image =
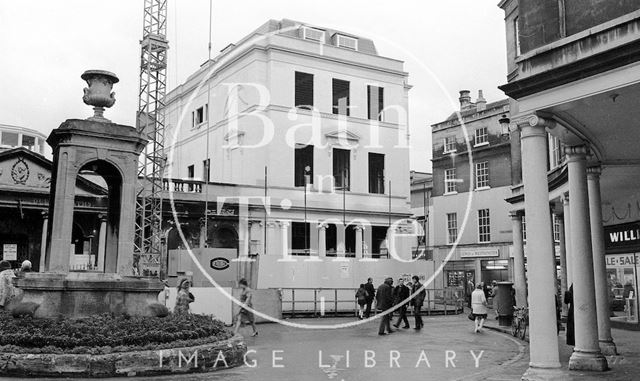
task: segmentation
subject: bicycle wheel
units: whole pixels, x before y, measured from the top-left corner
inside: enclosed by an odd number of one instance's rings
[[[522,340],[525,340],[527,326],[523,320],[519,325],[519,333],[518,337]]]

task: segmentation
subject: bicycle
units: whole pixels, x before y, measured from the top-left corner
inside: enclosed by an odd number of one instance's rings
[[[512,322],[512,335],[519,338],[523,341],[525,339],[527,327],[529,323],[528,307],[514,307],[514,316]]]

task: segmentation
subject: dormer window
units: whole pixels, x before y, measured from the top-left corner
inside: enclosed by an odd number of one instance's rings
[[[307,40],[318,41],[316,42],[324,43],[325,36],[325,32],[323,30],[307,27],[303,27],[303,38]]]
[[[358,50],[358,40],[355,38],[337,34],[336,44],[338,47],[345,48],[353,50]]]

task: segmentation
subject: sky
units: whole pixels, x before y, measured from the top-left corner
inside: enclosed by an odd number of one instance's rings
[[[320,2],[285,0],[254,1],[234,0],[212,0],[212,56],[231,42],[236,42],[269,19],[291,19],[367,37],[373,39],[379,54],[404,61],[412,88],[409,94],[409,120],[411,139],[411,170],[431,171],[431,124],[441,121],[458,108],[458,90],[470,89],[474,101],[480,88],[489,103],[506,97],[496,86],[506,83],[506,53],[503,11],[497,7],[497,0],[398,0],[393,2],[364,0],[324,0]],[[140,46],[144,0],[0,0],[0,123],[33,128],[47,135],[66,119],[89,117],[93,111],[81,101],[85,82],[79,78],[86,69],[102,69],[116,73],[120,80],[115,86],[116,104],[104,114],[115,123],[134,125],[138,101]],[[206,60],[209,35],[209,0],[168,0],[168,91],[181,83]]]

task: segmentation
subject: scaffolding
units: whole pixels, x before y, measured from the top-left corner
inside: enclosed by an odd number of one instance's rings
[[[166,35],[167,0],[145,0],[144,7],[143,38],[140,43],[141,47],[139,102],[136,128],[148,141],[138,164],[138,177],[139,181],[136,202],[136,214],[134,260],[134,275],[163,277],[166,270],[163,265],[162,254],[162,205],[163,175],[165,163],[164,142],[165,127],[164,112],[166,88],[166,75],[168,43]]]

